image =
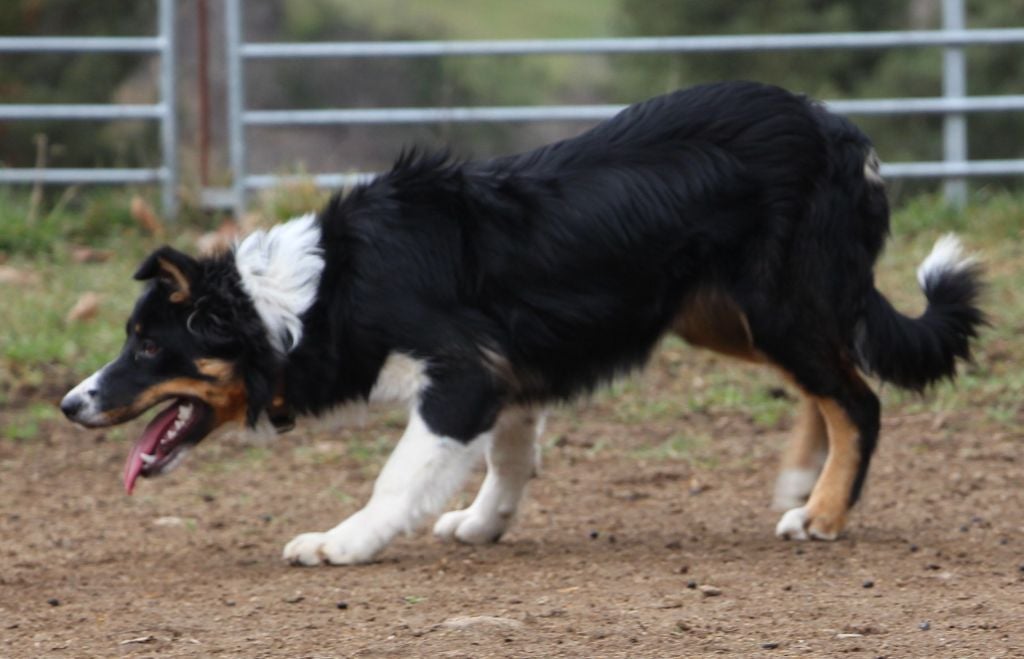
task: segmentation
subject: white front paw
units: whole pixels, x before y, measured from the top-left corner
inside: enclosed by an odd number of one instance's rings
[[[322,552],[327,533],[311,532],[301,534],[292,539],[285,547],[282,556],[284,560],[294,565],[314,566],[326,561],[326,555]]]
[[[776,536],[783,539],[804,540],[810,539],[806,531],[807,517],[807,512],[805,507],[798,507],[790,510],[785,513],[777,524],[775,531]]]
[[[433,530],[434,535],[443,540],[455,540],[469,544],[483,544],[497,542],[505,532],[513,514],[502,515],[498,513],[491,515],[482,514],[471,507],[465,509],[448,512],[441,516],[436,523]]]
[[[300,534],[285,546],[282,557],[286,561],[294,565],[315,566],[324,563],[336,565],[346,565],[370,562],[386,543],[373,533],[346,532],[340,527],[324,533],[315,532]]]
[[[837,539],[845,523],[845,514],[834,514],[830,516],[819,512],[812,512],[807,505],[787,511],[781,518],[776,527],[776,535],[783,539],[833,541]]]

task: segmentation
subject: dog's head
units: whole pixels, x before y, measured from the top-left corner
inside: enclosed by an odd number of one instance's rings
[[[164,402],[170,402],[146,427],[129,454],[124,473],[124,486],[130,494],[139,475],[152,476],[167,472],[179,464],[186,451],[224,423],[246,420],[252,425],[271,406],[279,368],[280,354],[270,345],[263,322],[242,286],[233,255],[197,260],[166,246],[149,255],[133,276],[147,284],[126,324],[126,340],[119,356],[71,390],[62,401],[61,409],[69,419],[90,428],[121,424]]]

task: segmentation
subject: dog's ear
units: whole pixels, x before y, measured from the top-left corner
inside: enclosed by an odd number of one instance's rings
[[[134,275],[134,279],[142,281],[154,279],[166,285],[170,291],[170,301],[174,303],[182,303],[191,299],[191,291],[200,269],[197,261],[191,257],[169,246],[164,246],[153,252],[140,266]]]

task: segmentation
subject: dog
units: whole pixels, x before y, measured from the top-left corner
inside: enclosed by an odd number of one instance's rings
[[[918,319],[904,316],[875,288],[872,269],[888,232],[888,203],[873,144],[853,123],[800,95],[760,83],[730,82],[699,86],[640,102],[581,134],[525,153],[487,160],[456,161],[446,154],[406,151],[387,172],[330,200],[322,210],[246,236],[227,254],[197,259],[166,246],[152,253],[133,276],[147,283],[128,321],[121,355],[67,393],[60,406],[68,418],[88,428],[123,423],[168,400],[129,452],[123,483],[130,494],[138,477],[162,475],[180,463],[187,450],[224,423],[268,420],[285,430],[297,415],[316,415],[352,402],[408,404],[409,424],[376,481],[367,505],[329,531],[300,534],[284,547],[283,559],[301,565],[361,563],[373,559],[395,536],[439,515],[483,453],[488,472],[472,505],[440,516],[433,530],[440,537],[474,544],[497,541],[508,528],[534,470],[546,405],[576,398],[645,363],[661,337],[673,332],[691,344],[776,369],[795,387],[802,401],[794,439],[776,489],[776,502],[793,504],[775,528],[783,539],[837,539],[862,488],[879,432],[880,405],[865,376],[917,391],[953,375],[985,320],[977,302],[983,284],[980,266],[952,235],[940,239],[917,273],[928,307]],[[822,464],[816,464],[817,447],[828,447]]]

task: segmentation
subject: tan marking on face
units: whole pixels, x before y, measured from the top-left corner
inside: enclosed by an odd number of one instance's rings
[[[129,420],[162,401],[180,397],[191,397],[202,401],[212,408],[214,417],[211,430],[225,423],[244,419],[247,406],[247,393],[243,380],[223,369],[230,367],[230,363],[219,360],[206,360],[214,364],[205,365],[211,370],[205,374],[218,378],[214,381],[207,381],[184,377],[176,378],[162,382],[142,392],[129,406],[106,412],[104,417],[113,425]],[[212,375],[219,371],[225,378]]]
[[[861,460],[858,438],[859,431],[845,410],[833,399],[816,398],[815,401],[827,427],[829,451],[824,467],[807,503],[809,526],[819,537],[836,537],[845,526],[851,494]]]
[[[194,363],[198,371],[206,376],[214,378],[218,381],[228,381],[236,378],[234,366],[230,361],[208,358],[210,359],[198,359]]]
[[[691,344],[733,357],[757,363],[764,362],[764,357],[754,348],[752,334],[746,316],[733,299],[723,292],[713,289],[703,289],[691,296],[678,313],[673,323],[673,330]]]
[[[821,464],[820,456],[828,450],[828,435],[825,420],[820,411],[817,402],[801,392],[797,420],[783,456],[781,464],[782,469],[817,470]]]
[[[142,333],[142,327],[141,323],[136,323],[133,328],[133,332],[138,335]]]
[[[163,279],[174,286],[176,290],[170,295],[170,301],[174,303],[181,303],[190,298],[190,284],[188,280],[179,268],[169,261],[163,258],[158,258],[158,264],[164,275]]]

